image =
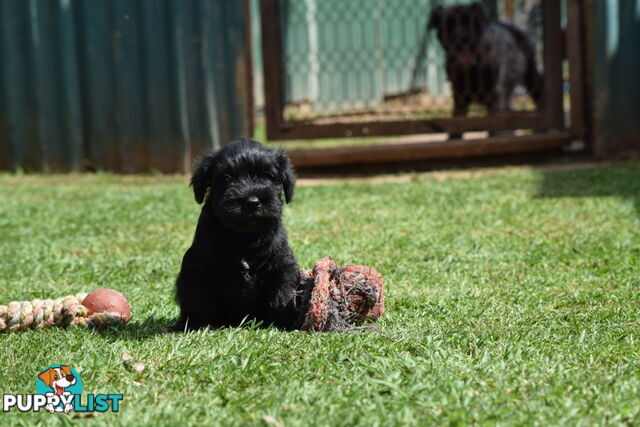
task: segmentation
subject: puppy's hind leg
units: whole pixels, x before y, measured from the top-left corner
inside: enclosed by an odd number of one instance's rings
[[[487,111],[489,115],[512,112],[513,96],[515,89],[515,83],[507,78],[505,66],[498,67],[497,77],[492,95],[487,102]],[[515,132],[512,130],[497,130],[488,132],[490,137],[505,137],[514,136]]]

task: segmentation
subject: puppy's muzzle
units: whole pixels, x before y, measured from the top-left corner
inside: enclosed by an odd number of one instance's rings
[[[259,198],[257,196],[253,195],[248,197],[243,201],[243,209],[248,212],[254,212],[261,206],[261,202]]]

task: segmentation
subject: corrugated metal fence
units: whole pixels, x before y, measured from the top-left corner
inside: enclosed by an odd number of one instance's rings
[[[245,60],[246,44],[242,1],[208,0],[0,0],[0,170],[49,170],[53,171],[99,169],[124,172],[183,171],[189,169],[192,157],[206,149],[247,134],[247,68]]]
[[[595,23],[594,100],[594,132],[596,154],[609,155],[629,152],[640,153],[640,0],[595,0]]]

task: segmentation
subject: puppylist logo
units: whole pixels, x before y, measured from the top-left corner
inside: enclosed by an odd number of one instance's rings
[[[9,412],[15,409],[21,412],[38,412],[42,409],[50,413],[67,414],[71,412],[107,412],[110,408],[111,412],[119,412],[120,402],[123,398],[123,394],[87,394],[84,400],[82,394],[83,382],[78,372],[69,365],[59,364],[50,366],[38,374],[36,381],[36,394],[3,394],[3,412]]]

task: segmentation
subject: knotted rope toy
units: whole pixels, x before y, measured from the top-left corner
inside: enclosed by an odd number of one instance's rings
[[[56,299],[36,299],[31,301],[11,302],[5,306],[0,306],[0,333],[10,331],[21,331],[33,329],[49,328],[55,326],[66,328],[70,327],[91,328],[102,329],[109,326],[124,323],[131,317],[129,304],[121,293],[108,289],[100,289],[89,294],[81,293]]]
[[[339,268],[329,256],[317,261],[312,271],[302,270],[301,275],[301,300],[304,307],[309,307],[301,312],[306,314],[299,321],[302,330],[313,331],[337,331],[341,332],[357,330],[359,326],[367,321],[376,321],[384,312],[384,287],[381,275],[374,269],[370,267],[357,265],[347,265]]]

